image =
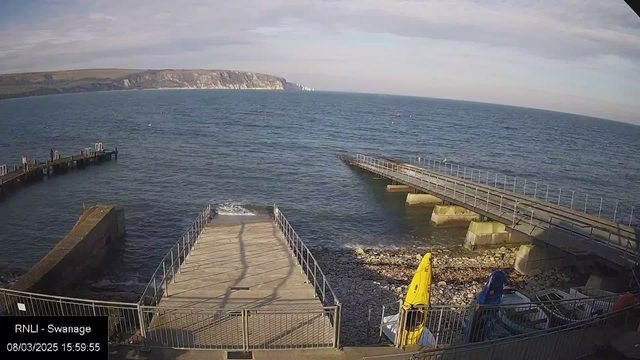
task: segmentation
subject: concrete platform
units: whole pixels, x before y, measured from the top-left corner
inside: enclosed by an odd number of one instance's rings
[[[162,312],[154,314],[149,330],[149,338],[154,339],[161,345],[179,348],[209,348],[242,346],[244,339],[243,320],[249,330],[249,347],[254,349],[278,346],[330,347],[334,336],[331,309],[325,309],[297,263],[278,227],[267,216],[217,216],[207,227],[182,265],[181,272],[175,275],[175,283],[169,283],[167,294],[159,302]]]

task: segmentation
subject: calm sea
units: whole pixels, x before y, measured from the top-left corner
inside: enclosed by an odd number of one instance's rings
[[[337,156],[363,153],[407,160],[409,155],[428,156],[533,181],[546,181],[581,199],[589,193],[589,212],[598,212],[599,199],[604,196],[605,210],[611,213],[616,199],[621,201],[618,216],[628,218],[632,204],[640,204],[640,127],[583,116],[506,106],[425,98],[345,93],[209,90],[88,93],[16,99],[0,101],[0,164],[17,164],[24,153],[32,159],[46,160],[52,147],[65,156],[101,141],[108,148],[119,147],[119,159],[30,185],[0,201],[0,272],[5,278],[19,276],[43,257],[73,226],[85,204],[112,203],[125,207],[128,236],[102,271],[91,280],[92,287],[137,289],[136,285],[145,283],[160,259],[208,202],[236,204],[249,208],[277,203],[304,239],[315,246],[361,246],[420,247],[462,243],[466,229],[436,229],[428,224],[431,209],[407,209],[402,194],[386,194],[384,182],[348,167]]]

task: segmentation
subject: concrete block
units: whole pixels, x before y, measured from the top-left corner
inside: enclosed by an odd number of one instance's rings
[[[411,187],[406,185],[387,185],[386,190],[387,192],[398,193],[414,193],[415,191],[416,190]]]
[[[557,268],[575,265],[575,260],[563,251],[550,248],[545,248],[529,244],[521,245],[516,255],[514,267],[517,271],[523,274],[531,274],[535,272],[544,271],[551,268]]]
[[[437,205],[441,205],[443,202],[443,200],[429,194],[422,194],[408,193],[406,199],[406,203],[410,206],[420,206],[431,207]]]
[[[499,222],[487,222],[471,221],[466,236],[464,246],[469,249],[473,250],[478,247],[489,247],[507,244],[512,245],[528,243],[532,243],[528,237],[522,236],[508,232],[505,225]]]
[[[446,227],[467,227],[472,220],[480,220],[480,215],[462,207],[458,206],[450,206],[436,205],[433,210],[431,218],[431,223],[437,226]]]
[[[97,205],[85,211],[71,231],[39,262],[26,273],[12,286],[13,290],[38,292],[50,294],[61,294],[67,289],[75,286],[83,280],[100,265],[109,248],[115,246],[125,233],[124,211],[120,206],[104,205]]]
[[[621,283],[620,278],[613,276],[607,276],[592,274],[589,278],[584,288],[603,290],[611,292],[617,292],[621,290]]]

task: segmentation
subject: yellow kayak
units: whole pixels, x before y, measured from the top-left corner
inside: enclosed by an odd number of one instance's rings
[[[431,257],[431,253],[426,253],[422,259],[415,273],[409,286],[407,294],[404,301],[404,307],[406,311],[419,305],[421,309],[429,307],[430,303],[430,293],[432,278]],[[403,345],[417,345],[423,330],[426,318],[426,312],[422,310],[412,310],[407,312],[405,331],[403,335]]]

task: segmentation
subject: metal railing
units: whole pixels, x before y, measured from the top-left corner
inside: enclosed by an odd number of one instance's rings
[[[339,348],[341,305],[313,256],[278,208],[274,204],[274,221],[280,229],[294,257],[309,280],[323,306],[274,310],[264,309],[224,309],[191,307],[185,308],[165,307],[158,303],[162,296],[170,296],[169,285],[197,242],[199,236],[212,216],[210,204],[198,216],[192,225],[169,251],[153,274],[138,303],[126,303],[80,299],[0,289],[0,315],[50,316],[109,316],[109,339],[114,342],[153,347],[167,347],[185,349],[222,349],[231,350]]]
[[[312,253],[300,238],[278,207],[274,203],[273,210],[274,221],[282,233],[297,263],[301,267],[302,271],[307,277],[310,284],[313,284],[315,294],[320,300],[323,306],[328,307],[334,307],[336,310],[329,314],[329,318],[332,323],[335,333],[334,346],[339,348],[340,338],[340,328],[341,310],[342,306]]]
[[[140,326],[140,309],[138,304],[106,301],[90,300],[25,292],[0,288],[0,315],[21,316],[108,316],[109,340],[116,343],[141,344],[143,335]]]
[[[421,306],[402,306],[402,300],[389,304],[383,305],[380,332],[380,337],[385,327],[395,329],[394,346],[401,347],[419,343],[422,338],[423,344],[435,347],[478,342],[515,336],[519,334],[544,331],[568,324],[610,313],[613,305],[624,293],[603,296],[552,301],[540,301],[515,304],[483,305],[443,305]],[[389,314],[399,314],[390,318]],[[399,307],[398,313],[393,311]],[[632,293],[637,296],[638,292]]]
[[[147,345],[153,347],[168,347],[180,349],[207,349],[246,350],[296,349],[335,348],[335,335],[333,328],[326,326],[328,319],[336,317],[337,307],[329,307],[314,309],[271,310],[251,309],[227,310],[186,308],[142,307],[142,315],[145,320],[145,330]]]
[[[526,235],[548,242],[554,239],[553,245],[569,252],[576,252],[575,246],[598,243],[615,252],[614,254],[599,253],[600,256],[609,256],[608,260],[626,264],[630,261],[625,256],[637,257],[639,253],[634,232],[625,229],[617,228],[613,232],[607,225],[593,222],[587,219],[573,218],[571,214],[566,214],[548,207],[538,207],[506,192],[479,184],[466,181],[460,181],[455,177],[440,174],[418,167],[358,154],[355,161],[362,167],[377,174],[406,184],[418,189],[440,196],[453,203],[457,203],[473,211],[504,223],[507,226]]]
[[[612,200],[597,196],[591,196],[586,193],[579,193],[574,190],[551,185],[541,181],[532,181],[514,176],[510,176],[493,171],[462,166],[451,162],[416,156],[409,156],[409,163],[430,170],[472,181],[496,188],[531,197],[540,200],[599,217],[607,218],[628,226],[639,226],[638,218],[634,214],[635,206],[623,203],[618,200]]]
[[[417,352],[413,352],[365,357],[364,359],[409,360],[439,360],[480,359],[528,360],[532,359],[551,360],[579,359],[594,353],[609,344],[613,338],[625,331],[636,331],[640,317],[640,303],[620,310],[581,321],[553,328],[545,331],[523,334],[513,337],[468,344],[456,345],[439,348],[429,347]]]
[[[171,281],[175,281],[175,274],[181,272],[182,265],[196,244],[200,235],[211,218],[211,204],[203,209],[191,225],[174,245],[170,249],[164,257],[154,272],[139,301],[140,305],[157,305],[163,296],[169,296],[169,285]]]
[[[579,359],[594,353],[611,342],[611,340],[624,331],[633,331],[637,330],[640,311],[640,305],[636,305],[621,310],[582,321],[558,327],[551,330],[530,334],[525,334],[507,339],[500,339],[476,344],[472,344],[442,349],[434,349],[406,355],[404,359],[418,360],[455,359],[466,358],[491,360],[495,359],[526,360],[538,359],[543,360],[552,360]]]

